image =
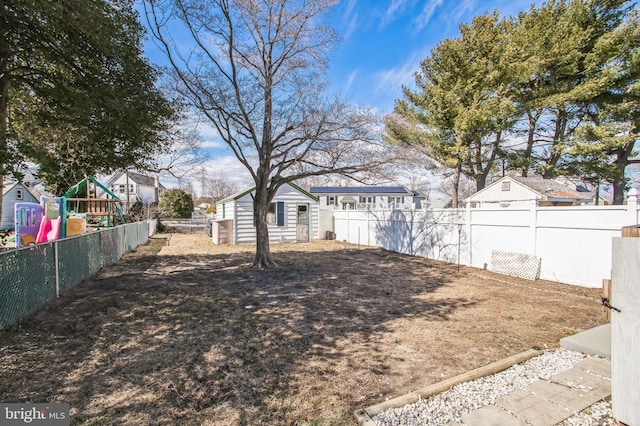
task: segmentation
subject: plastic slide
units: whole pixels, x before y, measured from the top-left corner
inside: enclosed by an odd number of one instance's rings
[[[43,218],[40,224],[40,228],[36,239],[36,243],[42,243],[52,241],[58,239],[59,235],[61,222],[62,219],[59,215],[56,219],[49,219]]]

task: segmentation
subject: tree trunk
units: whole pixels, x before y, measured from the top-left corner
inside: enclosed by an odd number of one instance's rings
[[[452,189],[452,194],[451,192],[452,200],[452,208],[458,208],[459,188],[459,183],[461,175],[462,163],[460,159],[454,171]]]
[[[617,150],[614,164],[617,170],[615,181],[613,183],[613,205],[620,205],[624,204],[627,181],[625,177],[626,168],[631,162],[630,158],[633,152],[635,145],[635,141],[640,133],[640,120],[636,119],[631,121],[628,134],[632,137],[632,141]]]
[[[622,180],[623,181],[617,180],[619,181],[614,182],[612,186],[613,186],[613,204],[616,205],[623,205],[624,203],[624,195],[626,187],[626,181]]]
[[[529,169],[531,166],[531,159],[533,151],[533,147],[535,138],[535,134],[536,124],[538,119],[538,115],[534,115],[531,111],[527,111],[528,123],[528,131],[527,144],[524,156],[522,167],[522,177],[527,177]]]
[[[502,131],[500,130],[496,132],[494,141],[492,144],[492,149],[490,157],[487,160],[486,164],[483,166],[482,160],[477,164],[478,172],[475,176],[476,186],[476,191],[480,191],[486,187],[486,182],[490,172],[493,168],[499,151]]]
[[[568,121],[568,114],[564,108],[559,108],[556,119],[555,131],[550,149],[550,155],[546,162],[546,166],[543,174],[543,178],[548,179],[555,177],[557,173],[556,168],[558,162],[564,153],[565,149],[563,146],[566,136],[566,129]]]
[[[276,268],[278,265],[272,259],[270,249],[268,225],[267,224],[267,217],[269,202],[267,189],[260,186],[267,185],[266,180],[261,180],[256,187],[254,202],[254,212],[256,232],[256,252],[252,267],[259,269],[265,269]]]

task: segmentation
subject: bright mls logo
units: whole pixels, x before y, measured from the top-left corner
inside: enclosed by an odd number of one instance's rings
[[[2,426],[23,425],[28,424],[32,425],[51,426],[69,426],[69,404],[46,404],[48,403],[36,404],[4,403],[0,403],[0,423]]]

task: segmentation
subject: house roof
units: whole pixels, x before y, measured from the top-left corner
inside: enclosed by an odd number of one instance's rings
[[[544,179],[541,177],[512,177],[510,178],[526,186],[551,201],[557,201],[570,199],[573,200],[591,200],[590,195],[571,188],[553,179]]]
[[[418,195],[415,191],[411,191],[401,186],[356,186],[348,187],[334,186],[332,187],[311,187],[310,192],[314,194],[332,194],[336,195],[359,194],[374,194],[414,196]]]
[[[473,200],[476,196],[501,183],[506,180],[510,180],[527,188],[533,192],[543,200],[552,201],[581,201],[588,202],[592,200],[589,195],[571,188],[556,180],[550,179],[545,179],[540,176],[531,177],[509,176],[505,176],[489,185],[482,190],[477,192],[466,199],[466,201]]]
[[[130,180],[139,185],[155,187],[155,178],[153,177],[130,171],[128,171],[128,175]],[[111,177],[105,186],[110,188],[118,179],[124,175],[124,171],[121,170]],[[166,189],[160,182],[158,179],[158,184],[160,189]]]
[[[10,192],[14,188],[19,185],[21,186],[35,198],[38,199],[38,197],[36,197],[28,186],[18,181],[14,181],[16,182],[5,182],[3,188],[3,196]]]
[[[216,204],[226,203],[228,202],[237,200],[254,191],[257,188],[254,186],[252,186],[223,199],[217,201]],[[306,196],[317,202],[318,198],[312,194],[295,184],[291,182],[286,183]]]

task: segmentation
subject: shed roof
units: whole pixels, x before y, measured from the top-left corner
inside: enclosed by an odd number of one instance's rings
[[[224,203],[237,200],[252,192],[256,189],[255,184],[253,187],[247,188],[236,193],[230,196],[216,202],[217,204]],[[317,203],[318,198],[312,194],[308,192],[292,182],[288,182],[287,184],[304,195],[310,198]]]
[[[401,186],[353,186],[349,187],[335,186],[327,186],[325,187],[311,187],[310,192],[314,194],[331,194],[338,195],[345,194],[343,195],[352,194],[373,194],[398,195],[413,196],[418,194]]]

